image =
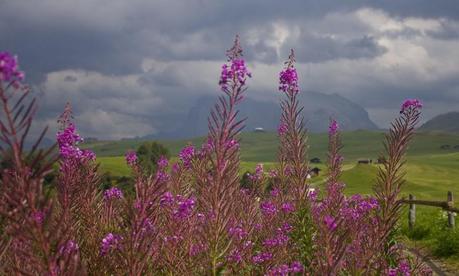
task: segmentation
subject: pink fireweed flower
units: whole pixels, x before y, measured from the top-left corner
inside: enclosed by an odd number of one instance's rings
[[[242,226],[238,225],[239,226],[231,227],[229,228],[228,232],[230,236],[239,240],[241,240],[245,238],[248,234],[247,231],[244,230]]]
[[[206,154],[211,152],[215,148],[215,144],[212,138],[210,137],[208,137],[207,142],[202,145],[201,150],[202,154]]]
[[[233,139],[231,139],[231,140],[225,143],[225,147],[228,149],[238,149],[239,147],[239,142],[237,140]]]
[[[294,261],[290,266],[290,271],[294,273],[299,273],[303,271],[304,270],[304,266],[298,261]]]
[[[291,176],[293,172],[293,170],[292,166],[288,165],[286,165],[284,169],[284,174],[287,176]]]
[[[330,231],[334,231],[336,229],[337,225],[334,218],[328,215],[327,214],[324,218],[324,222]]]
[[[288,233],[292,231],[293,230],[293,226],[292,226],[288,223],[284,223],[279,230],[284,233]]]
[[[136,164],[138,159],[137,155],[135,151],[129,150],[125,155],[125,159],[127,164],[132,167]]]
[[[161,156],[157,163],[159,169],[163,169],[167,167],[168,165],[168,160],[165,156]]]
[[[174,197],[171,192],[166,192],[161,196],[160,201],[160,205],[163,206],[167,206],[171,205],[174,201]]]
[[[115,187],[113,187],[104,191],[104,197],[105,201],[109,201],[115,199],[120,199],[123,197],[123,193],[122,192],[119,188]]]
[[[286,93],[291,93],[295,94],[299,92],[298,79],[297,70],[293,67],[289,67],[280,72],[279,77],[279,90]]]
[[[278,176],[278,174],[277,170],[273,169],[271,169],[268,174],[268,175],[270,178],[274,178]]]
[[[421,109],[423,105],[421,101],[417,99],[406,99],[403,103],[401,107],[400,113],[402,113],[406,110],[410,108],[417,109]]]
[[[251,74],[248,70],[245,63],[244,59],[238,58],[240,59],[235,59],[231,60],[231,65],[224,64],[222,67],[219,83],[220,86],[222,90],[226,90],[229,82],[234,81],[243,85],[245,84],[247,77],[251,78]]]
[[[273,247],[286,245],[289,240],[289,237],[286,235],[282,233],[278,233],[275,237],[271,239],[267,239],[263,241],[263,246],[268,247]]]
[[[277,213],[277,209],[275,205],[271,202],[269,201],[265,201],[260,204],[260,206],[261,210],[264,215],[273,215]]]
[[[20,81],[24,80],[25,75],[24,72],[18,70],[18,61],[16,56],[12,56],[10,53],[6,52],[0,52],[0,83],[1,81],[5,81],[7,82],[12,81],[16,83],[17,85]]]
[[[100,255],[103,256],[107,255],[108,253],[112,251],[120,248],[120,243],[122,239],[123,238],[119,235],[111,233],[109,233],[102,239],[100,249]]]
[[[195,206],[195,199],[193,198],[185,198],[179,195],[176,196],[177,207],[173,212],[174,216],[177,218],[181,219],[186,218],[190,216]]]
[[[59,249],[59,253],[63,255],[68,255],[78,251],[79,249],[79,247],[77,243],[73,240],[68,240],[65,244],[60,246]]]
[[[263,167],[263,163],[262,165],[261,163],[256,165],[255,174],[251,174],[249,175],[249,179],[252,181],[260,181],[263,177],[264,172]]]
[[[151,233],[153,232],[154,228],[154,226],[150,219],[146,218],[142,221],[142,222],[140,226],[140,233],[144,234]]]
[[[278,135],[281,136],[285,135],[287,133],[288,129],[288,128],[287,124],[283,123],[281,123],[278,127]]]
[[[77,133],[75,125],[73,123],[69,123],[69,124],[64,130],[57,133],[57,140],[61,157],[65,159],[90,160],[95,160],[96,156],[91,150],[81,150],[77,145],[81,142],[83,142],[83,140],[79,134]]]
[[[339,126],[336,120],[332,119],[329,126],[329,135],[334,135],[338,132],[339,128]]]
[[[259,264],[272,259],[272,253],[266,252],[261,252],[252,257],[252,261],[256,264]]]
[[[270,194],[272,197],[276,197],[280,195],[280,189],[278,188],[273,188],[270,193]]]
[[[180,169],[180,167],[178,163],[174,163],[172,166],[171,171],[174,173],[178,173]]]
[[[158,182],[166,182],[170,179],[170,175],[167,173],[162,171],[158,171],[156,174],[156,178]]]
[[[298,261],[294,261],[289,267],[287,264],[283,264],[273,268],[269,271],[268,271],[267,275],[284,276],[291,275],[291,273],[299,273],[303,271],[304,269],[303,265]]]
[[[278,266],[277,266],[268,271],[266,275],[273,276],[288,276],[290,272],[290,268],[287,264],[283,264]]]
[[[179,154],[179,159],[182,161],[185,168],[190,169],[192,160],[195,155],[195,149],[193,145],[188,145],[181,150]]]
[[[242,258],[241,253],[239,249],[233,249],[229,254],[227,257],[227,260],[232,263],[238,263],[242,262]]]
[[[40,211],[36,211],[32,213],[32,219],[39,225],[41,225],[44,221],[45,216],[44,212]]]
[[[295,211],[295,209],[293,204],[289,202],[286,202],[282,204],[281,208],[284,213],[290,213],[294,211]]]

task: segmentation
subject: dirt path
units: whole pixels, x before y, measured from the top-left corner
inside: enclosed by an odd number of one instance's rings
[[[406,249],[412,254],[420,258],[426,265],[430,267],[434,274],[432,275],[445,276],[454,276],[458,275],[459,276],[459,271],[456,270],[448,266],[442,261],[439,259],[432,256],[425,250],[420,249],[411,247]]]

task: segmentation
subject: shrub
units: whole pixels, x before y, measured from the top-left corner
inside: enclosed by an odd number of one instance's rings
[[[163,158],[169,158],[170,156],[169,150],[161,144],[157,142],[153,141],[154,142],[145,142],[141,144],[138,148],[136,152],[139,159],[139,163],[145,173],[149,174],[153,174],[156,172],[158,165],[157,163]]]

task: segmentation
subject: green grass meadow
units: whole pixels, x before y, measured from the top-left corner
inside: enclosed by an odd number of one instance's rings
[[[459,135],[440,133],[417,133],[409,148],[406,166],[406,184],[402,191],[405,196],[411,193],[420,199],[435,199],[444,200],[448,190],[459,196],[459,149],[454,149],[454,145],[459,145]],[[345,159],[344,171],[341,179],[346,185],[346,193],[351,194],[358,193],[371,194],[374,181],[379,165],[375,164],[368,165],[364,164],[357,165],[357,160],[363,158],[376,160],[383,147],[384,132],[371,131],[344,132],[342,136],[343,147],[342,152]],[[253,171],[257,163],[263,163],[266,171],[275,166],[278,147],[278,139],[276,133],[243,133],[241,139],[241,173],[247,171]],[[88,144],[87,147],[96,151],[102,172],[107,172],[115,176],[125,176],[130,174],[130,170],[125,163],[124,154],[127,150],[136,148],[143,142],[136,140],[128,140],[124,141],[104,141]],[[318,157],[324,162],[326,161],[327,147],[327,134],[309,134],[309,158]],[[168,141],[159,141],[170,150],[172,156],[176,156],[184,145],[191,143],[198,146],[205,140],[201,137],[186,140]],[[312,183],[319,186],[323,183],[323,170],[321,176],[312,179]],[[446,150],[439,148],[443,145],[450,145],[451,149]],[[317,164],[320,169],[325,169],[324,164]]]

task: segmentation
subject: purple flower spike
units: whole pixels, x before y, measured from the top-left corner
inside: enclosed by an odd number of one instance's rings
[[[328,215],[327,214],[324,218],[324,221],[326,225],[330,231],[334,231],[336,229],[337,225],[334,218]]]
[[[71,254],[78,251],[79,249],[79,247],[77,243],[73,240],[68,240],[67,243],[61,246],[60,245],[59,252],[61,254],[69,255]]]
[[[268,215],[273,215],[277,213],[277,209],[275,205],[271,202],[267,201],[260,203],[260,207],[261,209],[263,214]]]
[[[229,82],[232,81],[238,82],[243,85],[244,85],[247,78],[252,76],[250,72],[248,70],[245,63],[244,59],[232,59],[230,67],[226,64],[222,65],[222,69],[219,84],[222,90],[226,90]]]
[[[336,120],[332,119],[329,126],[329,135],[334,135],[338,132],[339,128],[339,126]]]
[[[280,84],[279,85],[279,90],[288,93],[286,92],[291,91],[294,93],[298,93],[299,91],[298,81],[298,77],[296,69],[293,67],[289,68],[284,69],[286,70],[281,71],[279,79]]]
[[[191,162],[193,158],[195,155],[195,150],[194,146],[190,145],[189,145],[185,147],[184,147],[179,154],[179,157],[181,161],[182,161],[185,168],[190,169],[191,167]]]
[[[128,165],[132,167],[133,166],[137,163],[138,158],[135,151],[128,151],[125,156],[126,161]]]
[[[123,197],[123,193],[122,192],[119,188],[115,187],[113,187],[109,189],[104,191],[104,199],[107,201],[109,201],[113,199],[120,199]]]
[[[32,214],[32,216],[33,220],[39,225],[41,225],[43,223],[45,216],[45,214],[41,211],[37,211]]]
[[[110,251],[117,249],[119,249],[121,239],[123,238],[119,235],[111,233],[108,233],[102,240],[100,250],[100,255],[103,256],[107,255]]]
[[[417,109],[421,109],[423,105],[421,101],[417,99],[406,99],[403,104],[402,104],[400,113],[402,113],[406,111],[406,110],[410,108]]]
[[[288,126],[284,123],[281,123],[278,128],[278,132],[279,136],[282,136],[286,134],[288,130]]]
[[[165,156],[161,156],[157,163],[159,169],[163,169],[167,167],[168,165],[168,160]]]
[[[0,52],[0,81],[5,81],[7,82],[12,81],[18,84],[18,82],[23,81],[25,76],[24,72],[18,70],[18,63],[17,58],[16,56],[12,56],[10,53],[6,52]]]

